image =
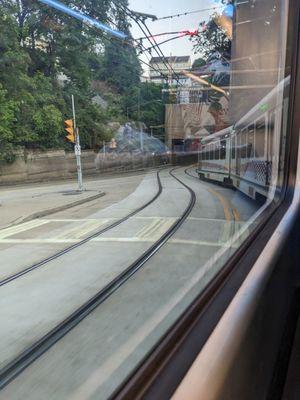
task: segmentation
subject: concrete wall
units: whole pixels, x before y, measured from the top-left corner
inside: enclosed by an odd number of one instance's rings
[[[63,150],[55,150],[46,152],[36,151],[28,151],[20,152],[17,154],[15,162],[11,164],[0,164],[0,184],[24,182],[30,182],[73,177],[76,173],[76,163],[74,153],[67,153]],[[91,151],[84,151],[82,155],[83,172],[90,173],[95,172],[95,153]]]
[[[26,182],[35,182],[76,177],[76,162],[74,153],[67,153],[63,150],[55,150],[46,152],[36,151],[29,151],[19,152],[14,163],[10,164],[0,164],[0,184],[10,184]],[[161,157],[148,155],[137,155],[123,154],[118,156],[113,154],[109,154],[104,157],[92,151],[82,151],[82,160],[83,174],[86,175],[98,174],[102,172],[132,170],[140,169],[162,164],[167,161]]]

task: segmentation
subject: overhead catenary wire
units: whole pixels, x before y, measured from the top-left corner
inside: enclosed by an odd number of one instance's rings
[[[174,70],[172,66],[172,65],[167,62],[165,57],[160,47],[155,38],[153,38],[154,44],[155,42],[155,47],[153,47],[155,51],[162,60],[164,65],[174,74],[176,80],[180,86],[183,86],[181,82],[180,81],[180,77]],[[144,21],[141,21],[142,23],[145,27],[150,37],[153,37],[151,32],[148,27]],[[151,44],[152,45],[150,38],[148,36],[148,40]],[[138,23],[139,27],[140,25],[137,19],[136,22]],[[145,35],[145,31],[140,27],[142,30]]]
[[[192,36],[189,34],[184,34],[186,35],[181,35],[170,38],[159,43],[160,44],[155,44],[150,47],[147,48],[148,51],[153,49],[154,48],[166,43],[167,43],[174,40],[188,36]],[[195,34],[194,36],[196,36]]]
[[[192,11],[176,14],[162,17],[158,18],[155,20],[154,21],[170,19],[183,16],[187,16],[187,15],[199,13],[209,11],[214,11],[218,9],[225,7],[223,5],[221,6],[216,6],[208,8],[200,9]]]
[[[175,76],[176,81],[178,82],[180,86],[183,86],[180,81],[180,75],[179,77],[178,72],[177,74],[170,63],[170,68],[172,72]],[[159,44],[157,43],[155,38],[153,38],[153,40],[155,44],[155,50],[158,49],[163,59],[166,60],[164,55],[161,49]],[[150,30],[144,21],[142,21],[142,23],[145,27],[150,36],[152,34]],[[152,44],[150,39],[148,39],[151,44]]]
[[[106,40],[111,43],[111,40],[116,40],[120,43],[125,44],[136,49],[142,47],[146,55],[149,62],[150,62],[149,58],[146,53],[146,52],[150,53],[151,52],[136,39],[132,38],[131,39],[138,44],[135,46],[131,43],[130,38],[129,40],[127,36],[127,40],[122,40],[120,41],[117,37],[113,37],[109,39],[104,35],[102,35],[102,39]],[[168,76],[160,71],[159,68],[158,64],[156,62],[157,67],[158,68],[156,68],[143,60],[139,59],[140,62],[156,72],[164,79],[167,80]],[[116,26],[115,22],[111,19],[112,18],[107,17],[107,21]],[[132,64],[126,63],[126,65],[130,67],[131,65]],[[95,30],[95,28],[90,26],[90,28]]]
[[[125,6],[121,6],[114,3],[116,7],[117,6],[121,7],[127,16],[128,16],[135,21],[143,33],[151,44],[152,45],[149,35],[152,37],[152,35],[148,27],[145,23],[145,22],[141,21],[139,17],[135,16],[134,12],[132,12],[129,8]],[[183,86],[181,82],[180,83],[180,78],[178,74],[176,73],[172,67],[166,60],[166,58],[158,44],[158,46],[154,48],[154,49],[158,56],[160,58],[167,69],[168,70],[172,71],[174,75],[176,80],[180,86]],[[148,33],[148,36],[145,30],[142,26],[141,26],[141,22],[144,25]],[[157,45],[157,43],[155,39],[153,39],[156,45]]]

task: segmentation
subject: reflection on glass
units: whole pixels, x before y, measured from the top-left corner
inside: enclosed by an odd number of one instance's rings
[[[107,399],[123,382],[215,276],[257,225],[261,214],[282,193],[290,68],[285,59],[287,30],[287,0],[243,1],[217,0],[171,0],[55,1],[0,1],[0,184],[0,280],[1,302],[0,367],[2,371],[4,398]],[[40,357],[38,345],[41,340],[47,351]]]

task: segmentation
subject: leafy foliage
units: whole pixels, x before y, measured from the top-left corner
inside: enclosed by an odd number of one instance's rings
[[[77,119],[80,130],[83,148],[93,148],[99,146],[102,140],[110,140],[111,134],[107,124],[112,120],[124,121],[126,117],[126,101],[140,86],[141,69],[135,49],[130,41],[122,42],[109,37],[56,10],[50,8],[34,0],[0,0],[0,160],[7,161],[12,160],[14,151],[19,147],[47,149],[48,148],[73,148],[65,141],[64,120],[72,117],[71,108],[71,94],[76,97]],[[127,33],[130,39],[130,25],[121,7],[116,8],[111,0],[64,0],[65,4],[74,7],[88,15],[108,24],[112,19],[117,28]],[[99,80],[105,81],[110,88],[107,98],[109,108],[103,109],[92,101],[96,93],[92,88],[93,82]],[[120,0],[121,4],[127,6],[127,0]]]
[[[194,52],[201,54],[202,57],[207,60],[209,59],[212,54],[218,53],[224,58],[228,60],[230,58],[231,50],[231,40],[227,36],[222,28],[218,26],[213,17],[206,25],[205,29],[201,30],[197,36],[195,36],[191,39],[194,44]]]

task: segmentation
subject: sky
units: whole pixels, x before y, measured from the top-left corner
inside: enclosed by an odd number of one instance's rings
[[[171,15],[215,7],[218,5],[216,0],[133,0],[129,0],[129,8],[132,10],[156,15],[158,18]],[[198,29],[200,21],[209,20],[209,15],[215,11],[211,10],[165,20],[155,21],[147,20],[147,24],[152,34],[156,34],[166,32],[188,30],[192,31]],[[160,46],[165,56],[170,56],[171,53],[174,56],[179,56],[190,55],[193,61],[198,56],[193,54],[193,46],[187,37],[182,37]],[[139,27],[133,21],[131,31],[135,39],[144,36]],[[156,39],[158,43],[173,36],[164,36]],[[151,43],[144,41],[144,46],[149,47]],[[148,61],[145,56],[140,56],[144,61]],[[157,56],[154,50],[152,55]],[[148,72],[146,66],[145,75]]]

